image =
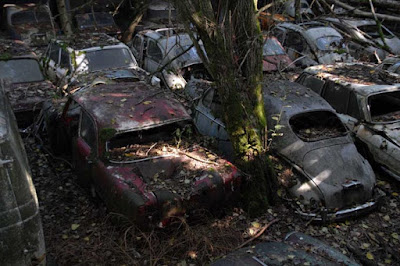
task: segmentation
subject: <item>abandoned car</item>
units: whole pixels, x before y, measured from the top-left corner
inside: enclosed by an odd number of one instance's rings
[[[121,33],[120,29],[118,27],[115,22],[113,17],[110,13],[106,12],[94,12],[90,13],[78,14],[74,15],[75,19],[76,27],[79,32],[85,32],[89,33],[96,32],[100,32],[105,33],[112,36],[115,36]]]
[[[280,71],[289,68],[293,68],[294,66],[293,62],[289,58],[284,49],[278,40],[274,37],[267,37],[264,42],[263,51],[263,71],[266,72],[280,70]]]
[[[155,73],[156,76],[159,77],[165,86],[171,89],[183,89],[189,79],[194,78],[207,79],[208,75],[196,50],[188,33],[179,33],[180,29],[165,28],[157,30],[146,30],[138,33],[133,39],[130,45],[133,54],[142,68],[151,73]]]
[[[289,232],[282,242],[263,242],[253,246],[240,249],[229,254],[223,258],[211,263],[211,266],[228,266],[232,265],[239,266],[249,266],[272,265],[276,266],[287,265],[317,265],[322,266],[333,265],[361,266],[359,264],[341,253],[342,252],[311,236],[298,232]]]
[[[5,79],[7,83],[6,90],[8,96],[13,110],[17,118],[19,125],[23,127],[27,126],[33,121],[34,115],[40,112],[43,101],[50,99],[56,95],[57,91],[54,85],[49,81],[44,79],[37,57],[22,41],[14,40],[0,40],[0,78]]]
[[[41,62],[44,70],[51,81],[61,87],[64,87],[74,83],[81,83],[80,79],[84,79],[87,74],[93,72],[97,72],[120,69],[139,69],[135,59],[127,46],[116,39],[103,33],[97,34],[86,34],[82,33],[76,35],[72,38],[66,39],[60,39],[51,41]]]
[[[338,62],[349,62],[353,61],[353,57],[347,53],[347,45],[345,45],[342,35],[337,30],[322,23],[313,21],[295,24],[287,22],[279,24],[272,30],[272,35],[276,37],[282,44],[290,58],[296,65],[304,67],[307,66],[321,64],[332,64]]]
[[[18,40],[23,40],[27,45],[37,46],[46,45],[50,39],[55,37],[59,29],[56,23],[54,21],[49,6],[44,4],[23,4],[19,5],[7,4],[4,7],[4,18],[6,21],[6,26],[11,38]]]
[[[396,74],[400,74],[400,57],[398,56],[387,56],[382,62],[379,67],[384,70],[386,70],[392,73]]]
[[[322,19],[322,21],[327,22],[337,28],[341,31],[347,33],[352,39],[361,44],[368,47],[367,51],[372,52],[376,51],[377,55],[378,55],[382,61],[388,53],[383,49],[384,45],[383,41],[379,34],[379,30],[376,21],[372,19],[365,19],[343,18],[335,18],[327,17]],[[388,29],[382,24],[381,27],[387,49],[390,53],[395,54],[400,54],[400,39],[395,35]]]
[[[263,94],[268,125],[272,139],[269,144],[272,151],[289,164],[292,171],[282,183],[292,197],[297,198],[300,203],[296,208],[298,213],[303,217],[313,219],[317,221],[340,220],[365,213],[375,208],[378,204],[379,193],[375,192],[375,175],[368,161],[360,155],[345,127],[329,104],[314,92],[299,84],[286,81],[278,81],[264,86]],[[222,110],[220,101],[216,90],[210,88],[196,104],[193,115],[196,127],[201,134],[214,137],[223,153],[228,155],[232,148],[222,120]]]
[[[144,82],[131,83],[99,84],[89,89],[83,89],[73,94],[68,100],[61,115],[53,116],[54,122],[47,124],[54,128],[48,132],[53,132],[61,138],[54,149],[63,149],[66,154],[72,145],[72,158],[79,177],[79,182],[97,193],[110,210],[124,215],[142,225],[147,223],[165,225],[172,217],[190,213],[196,209],[207,208],[211,210],[237,195],[242,176],[236,167],[197,144],[192,144],[185,134],[193,136],[192,121],[188,113],[170,91],[152,87]]]
[[[359,149],[371,163],[376,162],[390,175],[400,181],[400,83],[400,77],[384,71],[376,71],[376,65],[361,64],[343,64],[328,66],[316,66],[305,69],[298,79],[297,82],[310,88],[319,94],[329,103],[335,108],[343,122],[347,127],[356,137]],[[389,83],[395,85],[386,85]]]
[[[30,169],[22,140],[19,134],[14,115],[5,93],[3,80],[0,79],[0,222],[0,265],[45,265],[46,258],[44,238],[40,216],[38,202],[35,189],[32,181]]]
[[[314,13],[311,8],[310,5],[307,0],[300,0],[300,13],[303,18],[308,19],[312,18],[315,16]],[[295,2],[294,0],[290,0],[285,2],[285,8],[284,13],[288,15],[293,18],[295,17]]]

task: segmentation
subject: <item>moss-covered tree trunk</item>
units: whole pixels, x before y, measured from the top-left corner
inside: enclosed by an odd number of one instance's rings
[[[252,177],[245,192],[244,197],[248,204],[248,210],[252,213],[258,212],[268,205],[268,199],[274,199],[276,182],[264,149],[265,143],[266,119],[262,94],[262,50],[263,40],[256,15],[256,7],[257,1],[243,0],[174,0],[178,11],[190,33],[189,23],[194,26],[204,45],[207,55],[202,55],[201,49],[197,49],[213,79],[218,90],[224,110],[224,121],[238,160],[236,162],[245,172],[250,173]],[[196,42],[195,46],[199,48]]]

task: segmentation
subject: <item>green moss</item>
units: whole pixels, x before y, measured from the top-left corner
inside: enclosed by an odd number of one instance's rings
[[[4,54],[0,54],[0,60],[2,61],[6,61],[12,59],[12,55],[9,53],[2,53]]]

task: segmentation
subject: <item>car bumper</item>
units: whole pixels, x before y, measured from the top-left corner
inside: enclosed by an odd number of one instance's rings
[[[376,191],[376,195],[373,201],[370,201],[360,205],[354,207],[341,210],[334,212],[330,212],[327,210],[323,210],[318,213],[308,213],[298,210],[295,212],[305,219],[310,220],[317,222],[336,222],[361,216],[369,213],[375,209],[380,208],[384,194],[384,192]]]

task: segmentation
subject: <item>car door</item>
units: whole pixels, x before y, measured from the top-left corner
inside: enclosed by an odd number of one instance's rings
[[[76,147],[73,155],[73,159],[78,175],[79,183],[86,184],[95,183],[91,176],[92,166],[97,158],[97,141],[96,126],[93,120],[87,112],[82,109],[81,112],[79,124],[79,130],[78,135],[76,139]]]
[[[193,116],[195,125],[200,134],[216,138],[218,145],[219,150],[223,152],[225,156],[229,156],[233,154],[233,149],[227,132],[224,124],[222,120],[222,116],[223,112],[221,103],[217,92],[214,88],[210,88],[205,92],[203,96],[199,101],[195,108]]]
[[[60,60],[60,52],[61,50],[58,44],[54,43],[51,43],[49,47],[48,52],[44,60],[44,68],[45,72],[49,79],[50,80],[54,83],[58,82],[57,81],[57,68],[59,64]]]
[[[149,72],[152,73],[157,72],[161,67],[161,63],[163,59],[163,56],[162,51],[158,46],[155,40],[149,39],[146,51],[146,55],[144,59],[144,64],[143,68]],[[157,77],[161,78],[161,74],[160,73],[156,73]]]
[[[143,67],[143,57],[145,50],[146,47],[145,46],[144,37],[140,35],[136,35],[133,39],[131,43],[130,48],[137,62],[140,67]]]

